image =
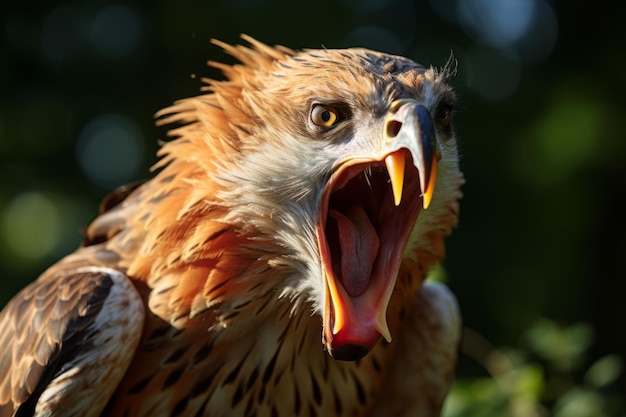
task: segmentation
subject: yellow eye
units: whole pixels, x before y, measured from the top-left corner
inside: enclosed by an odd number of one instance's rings
[[[316,125],[322,127],[327,128],[332,126],[338,121],[339,117],[337,110],[333,107],[328,105],[317,104],[312,107],[310,118],[312,122]]]

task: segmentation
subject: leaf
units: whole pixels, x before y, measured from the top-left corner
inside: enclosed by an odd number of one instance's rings
[[[623,371],[623,359],[617,355],[614,354],[605,356],[594,363],[588,370],[585,375],[585,381],[591,386],[599,389],[607,386],[616,381]]]

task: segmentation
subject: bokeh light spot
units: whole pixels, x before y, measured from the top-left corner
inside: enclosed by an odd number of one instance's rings
[[[593,166],[602,150],[608,145],[603,141],[602,128],[608,123],[605,118],[606,114],[601,104],[581,93],[563,92],[560,96],[547,106],[541,117],[523,133],[518,146],[511,149],[512,167],[521,180],[536,188],[537,186],[552,187],[570,178],[586,166]]]
[[[549,57],[555,46],[558,33],[558,18],[547,0],[430,0],[431,7],[439,16],[449,22],[460,25],[478,44],[505,51],[514,51],[520,57],[523,62],[537,62]]]
[[[522,38],[526,33],[534,16],[535,0],[466,0],[457,2],[459,21],[471,31],[479,34],[483,41],[492,46],[504,47],[508,46]]]
[[[99,13],[95,18],[91,26],[90,37],[94,49],[103,56],[111,58],[118,58],[129,54],[138,46],[141,33],[141,28],[140,19],[134,11],[127,6],[119,5],[115,5],[106,8]]]
[[[62,217],[58,208],[51,199],[43,194],[34,192],[26,192],[15,197],[9,202],[2,217],[2,236],[5,243],[18,257],[30,260],[38,260],[51,254],[61,238],[61,225]]]
[[[558,20],[555,13],[550,4],[544,0],[537,0],[536,5],[534,18],[529,28],[525,37],[518,42],[517,48],[525,62],[537,62],[546,58],[551,54],[555,47],[558,35]]]
[[[96,184],[105,189],[110,189],[129,181],[135,176],[141,164],[144,154],[143,141],[139,130],[133,122],[128,119],[117,115],[107,114],[99,117],[88,124],[81,133],[77,145],[77,155],[81,166],[86,175]]]

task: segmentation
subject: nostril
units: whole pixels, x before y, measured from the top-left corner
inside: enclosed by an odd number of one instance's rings
[[[392,121],[387,122],[386,132],[388,137],[391,138],[395,138],[398,134],[402,126],[401,122],[394,120],[390,120]]]

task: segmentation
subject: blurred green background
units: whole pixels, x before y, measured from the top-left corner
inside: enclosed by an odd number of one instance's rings
[[[94,217],[100,198],[117,185],[146,176],[164,131],[153,126],[153,113],[176,99],[197,94],[203,76],[220,77],[205,65],[208,59],[233,61],[208,41],[212,38],[239,43],[238,33],[245,32],[269,44],[280,43],[293,48],[362,46],[405,55],[425,65],[443,66],[452,52],[460,65],[454,83],[461,99],[455,118],[466,179],[460,225],[448,242],[445,277],[460,300],[466,329],[456,384],[444,410],[447,416],[626,416],[624,371],[626,300],[626,226],[622,213],[626,204],[626,144],[620,120],[626,88],[626,39],[622,13],[600,4],[538,0],[320,0],[313,2],[281,2],[277,0],[153,1],[109,2],[95,0],[6,4],[0,14],[0,179],[0,306],[56,259],[73,250],[81,240],[80,229]]]

